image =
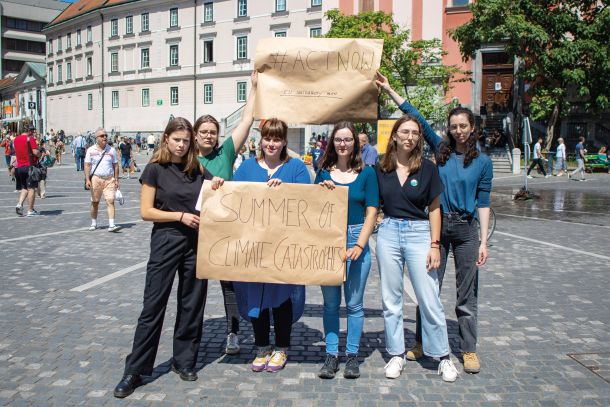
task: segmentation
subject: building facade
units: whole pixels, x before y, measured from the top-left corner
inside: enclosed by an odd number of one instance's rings
[[[0,98],[2,101],[2,123],[3,127],[16,131],[21,130],[21,122],[26,119],[35,126],[38,131],[42,133],[46,132],[44,117],[46,113],[46,100],[45,95],[46,91],[45,64],[43,63],[25,62],[22,66],[20,71],[17,75],[6,78],[0,82]]]
[[[2,57],[0,67],[2,78],[10,75],[15,76],[20,72],[25,62],[45,63],[45,36],[42,32],[44,25],[56,18],[69,4],[64,2],[53,0],[0,0],[0,30],[1,34],[0,45]]]

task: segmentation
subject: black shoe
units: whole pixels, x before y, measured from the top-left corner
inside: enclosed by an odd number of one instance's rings
[[[326,379],[332,379],[335,377],[335,373],[339,370],[339,361],[338,357],[327,353],[324,364],[320,370],[318,374],[319,378]]]
[[[198,377],[195,371],[190,369],[178,369],[173,363],[170,369],[174,372],[178,374],[183,381],[195,381],[199,378]]]
[[[344,378],[349,379],[355,379],[360,377],[359,364],[357,355],[347,355],[346,363],[344,370]]]
[[[140,375],[124,375],[120,382],[117,385],[114,390],[114,396],[118,398],[124,398],[132,394],[137,387],[142,384],[141,377]]]

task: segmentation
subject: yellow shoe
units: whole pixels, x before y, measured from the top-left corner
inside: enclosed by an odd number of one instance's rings
[[[265,370],[270,359],[271,353],[267,348],[261,348],[258,352],[256,357],[251,365],[251,370],[255,372],[261,372]]]
[[[281,370],[285,367],[287,360],[287,355],[285,351],[279,350],[275,350],[272,354],[267,364],[266,370],[273,373],[277,372]]]
[[[467,373],[480,373],[480,363],[476,353],[474,352],[462,352],[464,371]]]
[[[418,360],[424,356],[422,345],[420,342],[416,342],[414,346],[406,353],[406,359],[412,361]]]

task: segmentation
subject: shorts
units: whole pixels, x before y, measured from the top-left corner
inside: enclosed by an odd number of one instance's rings
[[[38,187],[38,182],[30,181],[29,176],[29,166],[22,166],[16,168],[15,174],[16,184],[16,190],[29,189],[33,189]]]
[[[113,202],[115,199],[116,186],[116,182],[113,176],[105,177],[101,177],[94,175],[91,180],[92,184],[91,193],[91,202],[99,202],[103,193],[104,199],[108,202]]]
[[[130,157],[122,156],[121,157],[121,167],[124,168],[129,168],[131,159]]]

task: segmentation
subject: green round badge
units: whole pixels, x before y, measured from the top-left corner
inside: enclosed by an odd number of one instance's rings
[[[413,187],[416,187],[418,185],[418,181],[415,179],[414,179],[410,181],[410,185]]]

